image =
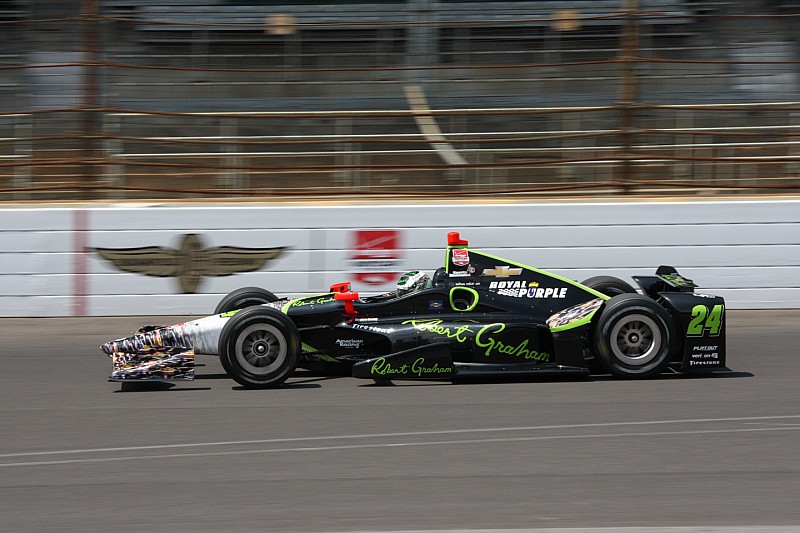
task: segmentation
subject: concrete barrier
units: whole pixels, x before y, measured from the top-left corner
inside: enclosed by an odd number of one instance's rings
[[[261,286],[284,296],[324,292],[331,283],[352,280],[354,289],[365,293],[390,291],[400,272],[416,269],[431,271],[442,265],[447,231],[460,231],[473,247],[576,279],[605,274],[629,280],[633,274],[652,274],[660,264],[673,265],[707,291],[725,297],[731,309],[800,308],[800,199],[657,202],[479,203],[299,206],[271,204],[219,206],[0,208],[0,316],[134,315],[141,314],[208,314],[224,294],[241,286]]]

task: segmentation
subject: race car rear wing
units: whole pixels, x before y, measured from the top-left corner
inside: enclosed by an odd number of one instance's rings
[[[697,286],[693,281],[679,274],[675,268],[670,266],[659,266],[655,276],[632,276],[648,296],[662,303],[673,318],[677,331],[682,338],[682,349],[680,355],[680,370],[684,372],[690,371],[726,369],[725,302],[722,297],[704,294],[694,293]]]
[[[692,280],[684,277],[672,266],[661,265],[656,271],[656,276],[631,276],[649,297],[657,299],[659,294],[665,292],[680,292],[693,293],[694,289],[698,287]]]

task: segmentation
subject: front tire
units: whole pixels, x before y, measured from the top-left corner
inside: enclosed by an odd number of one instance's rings
[[[265,303],[270,303],[280,300],[277,296],[268,290],[257,287],[244,287],[231,292],[221,299],[215,309],[214,314],[220,314],[249,307],[261,305]]]
[[[646,378],[660,373],[670,361],[677,341],[677,336],[670,315],[661,305],[647,297],[637,294],[620,294],[607,301],[603,310],[592,329],[592,350],[603,367],[615,376],[631,378]]]
[[[220,335],[219,346],[220,361],[229,376],[244,387],[254,389],[276,387],[285,381],[296,369],[301,348],[301,340],[295,324],[284,314],[274,309],[263,307],[253,307],[238,312],[225,324]]]
[[[593,289],[607,296],[612,297],[621,294],[632,293],[636,293],[636,290],[629,284],[623,280],[612,276],[593,276],[580,283],[585,286]]]

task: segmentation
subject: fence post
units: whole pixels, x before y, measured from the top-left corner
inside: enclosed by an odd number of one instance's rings
[[[83,40],[83,101],[81,107],[83,147],[82,163],[85,181],[91,184],[96,184],[96,173],[98,161],[96,148],[97,140],[98,91],[97,86],[98,32],[98,0],[82,0],[81,9]],[[98,196],[94,193],[86,192],[81,195],[84,200]]]
[[[33,134],[32,122],[33,118],[31,115],[14,115],[14,135],[16,138],[14,145],[14,160],[17,164],[24,160],[27,164],[16,166],[14,168],[14,173],[13,188],[25,188],[31,186],[32,168],[31,170],[32,142],[31,138]],[[20,199],[31,198],[30,193],[16,192],[13,197]]]
[[[103,117],[103,130],[104,134],[103,153],[103,159],[104,163],[102,167],[106,176],[107,182],[113,186],[125,186],[124,166],[120,161],[120,156],[124,154],[123,141],[120,137],[122,129],[121,126],[122,117],[119,115],[105,114]],[[108,192],[107,197],[114,199],[122,199],[125,195],[124,191],[117,189],[113,189]]]
[[[224,159],[224,166],[232,167],[222,172],[226,179],[221,185],[221,187],[233,191],[244,189],[244,184],[243,180],[241,147],[234,142],[238,137],[238,122],[236,117],[231,117],[221,119],[221,145],[222,151],[228,154]]]
[[[619,59],[621,63],[619,92],[617,105],[620,110],[620,164],[614,180],[622,189],[623,193],[630,193],[636,171],[634,163],[635,153],[634,154],[636,115],[635,104],[637,96],[637,86],[636,57],[638,46],[638,0],[624,0],[622,5],[625,17],[621,34],[621,41]]]

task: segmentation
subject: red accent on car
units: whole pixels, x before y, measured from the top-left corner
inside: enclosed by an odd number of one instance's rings
[[[448,246],[468,246],[468,241],[461,239],[459,232],[449,232],[447,236],[448,240]]]
[[[347,315],[352,316],[358,315],[354,305],[354,301],[358,300],[359,296],[357,292],[339,292],[334,295],[334,299],[338,301],[344,301],[345,311]]]
[[[329,291],[333,293],[345,293],[350,292],[351,288],[351,282],[342,282],[340,283],[335,283],[330,286]]]

